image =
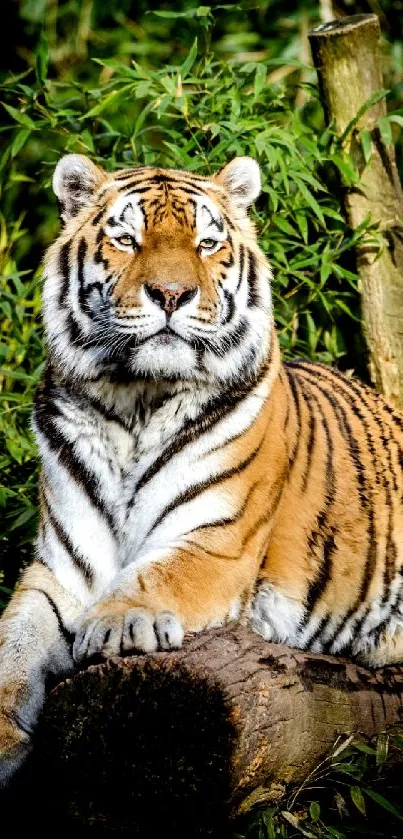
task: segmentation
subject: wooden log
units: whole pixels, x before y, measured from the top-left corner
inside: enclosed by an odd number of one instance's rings
[[[379,45],[380,33],[379,21],[376,15],[356,15],[323,24],[312,31],[309,36],[314,63],[317,70],[327,122],[333,124],[337,135],[343,139],[344,150],[350,154],[360,178],[360,186],[344,190],[344,203],[347,217],[352,228],[356,229],[370,213],[373,222],[379,224],[383,246],[381,250],[372,244],[369,237],[357,249],[357,266],[361,281],[363,323],[369,352],[371,378],[378,389],[395,405],[403,407],[403,196],[397,170],[393,145],[384,145],[378,126],[379,119],[386,115],[385,99],[378,101],[365,111],[351,131],[347,131],[349,125],[362,107],[383,85]],[[372,155],[370,161],[366,163],[360,135],[362,129],[370,132],[372,143]]]
[[[17,787],[17,801],[26,800],[28,789],[43,828],[44,814],[54,825],[70,823],[76,835],[99,835],[162,836],[168,824],[174,836],[224,836],[233,818],[258,803],[276,801],[290,785],[299,784],[330,751],[339,735],[363,733],[367,736],[398,729],[403,723],[403,670],[394,666],[373,673],[340,658],[293,650],[281,645],[267,643],[248,629],[232,626],[188,638],[182,651],[116,659],[89,668],[56,687],[49,695],[30,764]],[[30,826],[34,823],[33,810],[29,809]]]

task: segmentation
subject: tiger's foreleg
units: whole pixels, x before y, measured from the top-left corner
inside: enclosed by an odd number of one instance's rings
[[[24,760],[31,748],[31,736],[44,702],[46,677],[51,674],[60,676],[69,674],[73,669],[72,646],[73,637],[69,630],[81,607],[78,601],[59,584],[50,570],[40,562],[34,562],[24,574],[17,590],[5,611],[0,622],[0,786],[4,785]]]
[[[157,552],[143,557],[123,570],[117,577],[112,591],[94,606],[77,629],[74,647],[74,659],[79,662],[94,655],[125,654],[135,650],[149,652],[159,649],[169,650],[181,647],[185,631],[196,632],[209,627],[222,625],[229,620],[238,618],[250,597],[257,571],[255,552],[234,555],[221,546],[219,555],[197,544],[197,539],[192,533],[192,540],[186,547]]]

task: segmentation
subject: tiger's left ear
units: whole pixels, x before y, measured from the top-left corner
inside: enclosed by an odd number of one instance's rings
[[[91,204],[95,193],[107,177],[106,173],[95,165],[90,159],[83,155],[75,154],[67,154],[59,161],[53,174],[53,189],[61,205],[61,217],[66,222],[86,206]]]
[[[227,191],[233,202],[238,208],[246,210],[249,205],[260,195],[261,185],[260,170],[257,163],[253,158],[247,157],[236,157],[221,170],[215,177],[215,181]]]

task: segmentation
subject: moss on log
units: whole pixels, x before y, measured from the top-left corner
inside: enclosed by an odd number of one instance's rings
[[[372,220],[378,224],[383,238],[382,251],[371,243],[370,236],[357,250],[357,263],[361,281],[363,321],[369,351],[371,377],[377,388],[395,405],[403,407],[403,196],[396,165],[393,145],[384,145],[378,125],[380,119],[386,115],[385,99],[376,102],[363,113],[355,126],[348,132],[348,127],[368,100],[383,87],[379,42],[380,38],[379,22],[376,15],[355,15],[324,24],[312,31],[309,36],[314,63],[317,70],[327,121],[334,125],[337,135],[342,138],[345,150],[350,153],[360,177],[360,187],[346,188],[343,193],[346,212],[352,228],[356,229],[370,213]],[[364,129],[370,133],[372,142],[372,156],[367,164],[359,133]]]

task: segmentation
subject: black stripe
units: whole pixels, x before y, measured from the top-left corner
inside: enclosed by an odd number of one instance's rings
[[[235,293],[237,294],[239,290],[242,283],[243,277],[244,268],[245,260],[245,249],[243,245],[244,244],[240,244],[239,253],[239,277],[238,282]]]
[[[227,309],[226,314],[222,322],[222,326],[226,325],[233,319],[235,311],[235,305],[234,298],[233,294],[226,289],[224,289],[223,294],[227,304]]]
[[[304,645],[304,648],[307,649],[307,648],[312,649],[314,644],[319,638],[319,636],[323,635],[327,628],[331,622],[334,616],[331,614],[327,613],[321,617],[318,624],[315,630],[311,636],[307,639]]]
[[[306,614],[301,625],[301,630],[307,625],[317,603],[321,597],[332,576],[332,556],[336,549],[335,538],[338,529],[331,524],[329,515],[335,499],[336,490],[334,462],[334,450],[333,441],[328,422],[319,401],[314,393],[305,391],[304,395],[307,402],[314,402],[325,432],[326,441],[325,492],[325,500],[323,508],[319,511],[316,520],[316,525],[308,537],[308,546],[313,557],[318,546],[322,554],[320,558],[321,563],[315,578],[310,582],[305,602]]]
[[[92,220],[92,225],[95,226],[100,222],[103,216],[107,209],[107,206],[104,205],[98,212],[94,217]]]
[[[89,587],[92,587],[94,582],[94,573],[87,560],[85,559],[72,542],[60,522],[56,517],[50,506],[45,492],[43,490],[42,499],[48,519],[57,537],[72,561],[72,562],[81,573]]]
[[[261,299],[258,290],[258,260],[254,253],[249,249],[247,249],[248,266],[247,271],[248,291],[247,304],[249,308],[254,307],[258,307],[261,303]]]
[[[71,242],[70,240],[61,245],[59,256],[59,269],[62,280],[59,297],[59,307],[65,307],[69,289],[70,269],[70,260]]]
[[[175,499],[166,506],[154,522],[143,541],[143,544],[168,515],[180,506],[190,502],[205,491],[239,474],[243,471],[251,464],[258,454],[261,447],[262,439],[256,448],[242,461],[238,465],[204,481],[194,485],[178,495]]]
[[[67,325],[69,333],[69,338],[71,343],[76,346],[82,346],[86,339],[83,331],[81,327],[74,317],[70,311],[67,318]]]
[[[260,478],[252,483],[241,506],[233,516],[219,519],[209,523],[205,523],[194,528],[187,533],[186,536],[199,531],[211,528],[222,527],[227,527],[237,523],[243,516],[246,510],[252,495],[261,481]]]
[[[347,381],[337,370],[337,382],[347,403],[361,422],[365,432],[367,445],[375,471],[376,485],[382,483],[385,491],[385,505],[388,512],[388,526],[386,539],[384,563],[382,605],[385,606],[390,597],[390,591],[396,568],[397,554],[396,545],[393,538],[393,502],[388,479],[383,466],[379,464],[378,452],[367,420],[360,407],[352,396],[352,392],[356,395],[371,414],[371,418],[375,421],[379,431],[380,425],[373,410],[373,406],[369,404],[366,398],[366,391],[351,381]],[[384,439],[388,453],[388,462],[392,477],[394,474],[388,442]],[[395,487],[397,480],[392,478]]]
[[[333,409],[340,432],[346,441],[348,446],[350,456],[354,464],[358,487],[358,494],[362,509],[367,513],[368,523],[367,535],[368,541],[367,554],[360,589],[353,606],[347,612],[333,639],[328,642],[330,646],[334,643],[350,618],[354,616],[360,605],[365,601],[375,569],[377,552],[376,533],[371,487],[366,478],[365,471],[361,462],[359,445],[353,433],[344,408],[342,404],[338,402],[334,395],[319,383],[317,372],[302,362],[287,362],[287,366],[296,367],[304,374],[312,378],[316,388],[322,393]]]
[[[260,526],[265,522],[269,523],[271,519],[274,515],[278,507],[281,498],[285,483],[285,478],[284,474],[280,474],[279,478],[276,481],[271,488],[273,495],[271,501],[270,508],[265,508],[263,513],[246,533],[242,541],[243,547],[249,539],[253,537]],[[261,561],[259,571],[266,559],[267,553],[267,547],[265,547]]]
[[[225,220],[227,226],[230,230],[235,231],[236,229],[236,227],[234,223],[230,217],[229,218],[228,214],[223,211],[222,210],[224,220]]]
[[[241,507],[233,516],[225,517],[201,524],[189,531],[185,536],[204,530],[223,527],[227,528],[236,523],[242,518],[247,508],[250,498],[256,487],[261,481],[257,479],[251,486]],[[263,518],[269,522],[270,518],[274,515],[278,506],[284,486],[284,477],[281,475],[277,482],[272,488],[275,492],[273,500],[269,509],[265,509]],[[246,539],[250,538],[251,528],[246,535]],[[263,556],[262,565],[265,560],[265,556]]]
[[[72,242],[70,241],[62,245],[59,258],[59,267],[62,277],[62,283],[59,298],[59,305],[63,308],[67,308],[69,285],[71,248]],[[81,308],[84,308],[85,302],[84,279],[83,270],[85,257],[88,247],[87,243],[84,238],[81,238],[78,246],[77,259],[78,281],[79,287],[78,296]],[[68,330],[70,342],[76,346],[82,346],[86,339],[86,337],[81,326],[75,317],[71,309],[67,315],[66,325]]]
[[[383,408],[388,414],[392,420],[393,424],[397,426],[402,433],[403,431],[403,417],[398,414],[387,402],[382,400],[381,404]]]
[[[289,469],[288,467],[289,477],[296,460],[302,435],[301,434],[302,425],[301,420],[301,412],[299,388],[298,380],[295,375],[290,369],[288,365],[283,365],[288,379],[295,412],[297,428],[295,432],[294,443],[291,455],[289,457]]]
[[[249,429],[243,428],[240,432],[235,432],[232,436],[228,438],[222,443],[218,444],[205,453],[207,457],[214,453],[218,451],[223,451],[226,447],[243,438]],[[269,393],[262,401],[260,406],[259,411],[254,420],[254,423],[258,416],[262,412],[268,401],[272,393]]]
[[[392,459],[391,445],[392,441],[398,445],[397,440],[391,436],[390,425],[376,412],[380,408],[386,408],[388,415],[393,415],[393,409],[377,394],[361,383],[357,382],[353,379],[348,378],[335,368],[330,369],[324,365],[318,365],[322,373],[328,373],[327,379],[331,376],[336,378],[346,400],[351,405],[352,409],[361,420],[367,432],[368,445],[375,466],[377,483],[379,483],[380,475],[386,492],[390,481],[392,485],[392,489],[395,494],[398,490],[397,479]],[[389,469],[384,469],[382,464],[379,473],[377,452],[372,439],[372,433],[365,418],[360,409],[360,405],[351,398],[353,392],[359,401],[366,407],[377,427],[380,441],[386,454]],[[396,418],[400,421],[400,417],[396,414]],[[389,432],[386,438],[385,431]],[[386,500],[387,506],[390,501]],[[403,465],[403,458],[400,463]],[[370,402],[367,397],[370,397]]]
[[[208,432],[217,424],[232,412],[253,390],[263,379],[267,372],[268,366],[264,366],[254,378],[245,383],[239,388],[230,387],[218,397],[210,401],[204,408],[200,416],[195,418],[187,418],[175,439],[150,466],[145,472],[136,485],[134,492],[128,504],[129,508],[133,506],[136,494],[141,491],[170,460],[184,449],[188,443],[195,441],[197,437]]]
[[[176,170],[168,170],[150,176],[150,180],[154,183],[169,184],[167,185],[173,184],[177,186],[184,184],[191,187],[196,186],[204,190],[207,188],[207,180],[196,175],[193,177],[189,172]]]
[[[218,559],[222,559],[231,561],[235,561],[239,558],[239,554],[234,555],[230,555],[222,554],[217,551],[210,550],[206,548],[197,542],[192,540],[187,539],[186,544],[184,548],[179,548],[180,550],[184,550],[192,556],[198,557],[195,551],[188,550],[189,546],[196,548],[206,554],[206,555],[214,557]]]
[[[153,190],[160,190],[162,195],[162,185],[171,190],[178,190],[186,194],[192,195],[195,194],[202,197],[206,197],[206,190],[203,184],[194,184],[190,182],[176,180],[167,177],[153,176],[147,184],[147,178],[140,182],[136,181],[130,181],[118,187],[118,191],[122,193],[126,192],[131,194],[142,193]]]
[[[345,410],[343,406],[327,388],[323,386],[323,379],[319,380],[319,377],[314,365],[311,366],[307,363],[286,361],[286,367],[296,369],[300,371],[302,375],[302,379],[307,375],[331,406],[340,432],[342,436],[347,442],[351,458],[354,464],[358,483],[358,491],[361,504],[364,510],[368,507],[367,492],[370,488],[367,484],[364,468],[361,462],[359,445],[356,438],[353,433]]]
[[[149,192],[154,188],[160,191],[162,199],[162,191],[160,187],[156,187],[151,182],[144,186],[131,187],[129,191],[126,193],[127,197],[134,195],[140,195]],[[145,204],[149,203],[143,200],[143,201],[144,205]]]
[[[302,478],[301,490],[304,494],[306,490],[312,467],[312,461],[315,444],[316,417],[312,407],[311,399],[307,399],[306,404],[309,414],[309,431],[307,445],[307,458],[305,467]],[[323,420],[323,412],[321,412],[322,416],[322,422]],[[315,400],[317,405],[318,405],[317,401]]]
[[[118,170],[118,172],[113,175],[113,179],[117,181],[123,180],[135,177],[137,173],[140,177],[146,173],[149,167],[144,166],[142,167],[137,167],[134,169]]]
[[[75,635],[67,629],[63,621],[59,610],[54,600],[50,596],[47,592],[40,588],[32,587],[34,588],[29,588],[23,590],[27,592],[35,591],[43,595],[46,599],[49,605],[57,620],[58,624],[59,631],[62,636],[68,645],[71,646],[74,640]]]
[[[249,329],[249,324],[246,318],[242,317],[237,324],[236,324],[224,335],[221,338],[217,343],[209,344],[208,348],[211,353],[222,359],[224,355],[230,352],[234,346],[238,346],[248,333]]]
[[[388,486],[387,493],[388,524],[385,551],[385,560],[383,578],[383,585],[382,606],[386,606],[391,594],[391,587],[396,571],[397,557],[397,550],[395,542],[393,538],[393,523],[394,515],[392,497]]]
[[[81,309],[84,310],[85,300],[85,285],[84,268],[84,264],[88,249],[88,245],[86,240],[82,237],[79,242],[77,254],[77,269],[78,291],[78,297]]]
[[[79,486],[85,491],[92,504],[107,522],[112,532],[116,535],[116,527],[112,513],[107,508],[99,493],[99,483],[94,474],[90,472],[86,463],[79,459],[74,451],[74,444],[65,439],[57,424],[57,419],[64,417],[54,402],[54,397],[61,397],[62,393],[55,390],[44,382],[38,389],[35,405],[35,419],[39,430],[46,438],[49,446],[56,454],[60,462]]]
[[[121,416],[115,412],[112,408],[108,408],[101,400],[94,396],[87,393],[85,396],[85,401],[90,405],[92,409],[97,411],[106,421],[111,421],[115,422],[126,431],[131,431],[133,427],[133,423],[136,421],[133,411],[133,416],[129,419]],[[66,385],[66,391],[72,394],[73,399],[74,397],[74,392],[72,391]]]

